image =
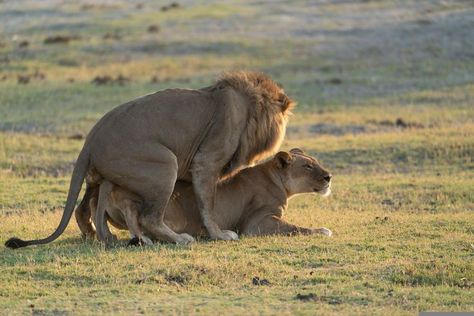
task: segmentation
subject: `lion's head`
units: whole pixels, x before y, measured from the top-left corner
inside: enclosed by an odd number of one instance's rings
[[[316,159],[306,154],[301,149],[295,148],[288,152],[280,151],[273,159],[278,168],[281,179],[289,195],[316,192],[324,196],[328,196],[331,192],[331,180],[332,176],[330,172],[323,168]]]

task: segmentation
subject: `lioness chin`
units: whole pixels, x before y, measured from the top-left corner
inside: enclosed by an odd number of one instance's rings
[[[292,234],[298,233],[309,234],[318,233],[331,236],[332,232],[326,228],[315,229],[296,226],[281,219],[287,207],[287,200],[296,194],[317,192],[325,196],[330,195],[331,174],[320,165],[317,160],[307,155],[299,149],[293,149],[289,152],[280,152],[269,161],[242,171],[234,177],[218,185],[216,196],[216,210],[212,215],[214,220],[225,230],[235,230],[245,235]],[[139,215],[142,204],[139,197],[130,192],[110,183],[101,184],[100,191],[105,190],[104,206],[99,200],[99,211],[95,212],[95,200],[91,204],[92,212],[96,217],[107,216],[113,225],[121,229],[129,229],[131,235],[136,236],[141,244],[149,244],[153,242],[147,237],[148,233],[139,222]],[[186,233],[194,236],[207,235],[199,214],[191,184],[183,182],[178,182],[175,188],[173,196],[166,209],[164,220],[170,228],[179,233]],[[98,232],[107,236],[106,240],[111,241],[116,239],[110,232],[104,219],[101,226],[97,226]]]

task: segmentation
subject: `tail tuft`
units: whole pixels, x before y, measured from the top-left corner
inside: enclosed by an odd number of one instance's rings
[[[131,239],[130,240],[127,245],[128,246],[142,246],[143,244],[141,240],[137,237],[136,236]]]
[[[12,249],[16,249],[30,245],[29,244],[29,243],[18,238],[14,237],[11,238],[5,242],[5,246]]]

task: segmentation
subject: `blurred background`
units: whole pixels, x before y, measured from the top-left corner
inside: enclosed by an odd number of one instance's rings
[[[264,71],[284,85],[288,94],[299,102],[297,113],[315,113],[362,105],[388,106],[385,110],[396,113],[390,103],[399,105],[405,110],[416,104],[425,110],[446,105],[435,92],[443,88],[465,87],[474,79],[474,5],[472,1],[351,1],[345,0],[323,1],[82,1],[4,1],[0,1],[0,129],[24,132],[54,132],[77,129],[84,134],[99,116],[113,106],[144,93],[168,87],[199,87],[210,84],[221,71],[243,69]],[[342,133],[357,133],[381,127],[352,124],[341,126],[328,121],[303,132]],[[420,117],[420,124],[435,124],[436,118]],[[462,92],[456,106],[464,101]],[[401,118],[411,124],[409,116]],[[434,91],[424,95],[419,91]]]

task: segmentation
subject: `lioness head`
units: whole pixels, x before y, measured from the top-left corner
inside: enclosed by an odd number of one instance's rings
[[[316,159],[306,154],[300,149],[295,148],[287,152],[282,151],[276,154],[274,161],[279,171],[279,174],[286,189],[290,196],[292,194],[316,192],[324,196],[328,196],[331,192],[331,173],[322,167]]]

